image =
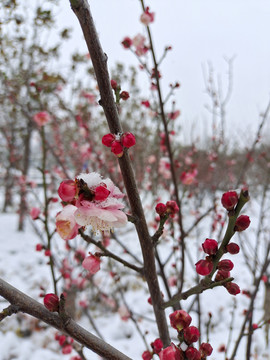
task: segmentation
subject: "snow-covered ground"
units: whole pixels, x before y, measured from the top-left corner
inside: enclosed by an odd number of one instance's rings
[[[46,258],[42,253],[35,250],[35,245],[41,241],[27,220],[26,232],[17,232],[17,214],[0,214],[0,242],[1,246],[0,257],[0,276],[9,283],[42,303],[42,298],[39,297],[41,284],[49,292],[53,292],[50,273]],[[0,360],[9,360],[13,359],[22,360],[50,360],[69,359],[77,353],[65,355],[61,353],[61,349],[58,343],[54,338],[56,331],[26,315],[20,314],[6,319],[0,323]],[[208,315],[211,311],[212,317],[210,329],[210,342],[214,349],[211,360],[220,360],[225,358],[224,352],[219,352],[218,348],[223,344],[227,344],[229,334],[228,330],[231,323],[233,313],[233,328],[232,339],[228,353],[230,355],[243,320],[243,311],[248,307],[249,299],[244,295],[232,296],[222,287],[203,293],[201,297],[202,326],[203,332],[202,342],[206,342],[205,328],[209,319]],[[97,308],[93,313],[97,325],[105,340],[135,360],[140,359],[145,346],[132,320],[123,321],[117,312],[104,312]],[[153,318],[151,307],[147,302],[147,294],[143,283],[142,287],[134,288],[126,294],[125,300],[135,313],[143,314],[147,318]],[[239,254],[233,258],[235,266],[232,275],[242,289],[251,290],[250,277],[246,267],[245,260]],[[266,346],[264,329],[255,330],[253,341],[253,352],[256,348],[257,357],[251,357],[258,359],[270,359],[270,348]],[[149,345],[158,335],[154,324],[142,318],[137,323],[143,333],[147,332],[146,339]],[[259,322],[263,314],[264,286],[262,284],[255,307],[254,322]],[[245,359],[245,339],[243,339],[236,357],[237,360]],[[95,333],[86,317],[81,317],[79,321],[88,331]],[[92,360],[100,359],[97,355],[86,349],[84,353],[87,359]],[[104,279],[96,273],[96,282],[100,284],[101,288],[105,286]],[[197,245],[193,243],[191,238],[190,251],[195,263],[196,256],[193,250]],[[192,324],[197,326],[197,315],[194,310],[190,313],[193,319]],[[137,241],[130,231],[126,237],[128,242]],[[1,309],[8,305],[1,297],[0,303]],[[188,298],[186,310],[194,299]],[[129,282],[129,276],[122,281]],[[172,330],[172,336],[177,335]],[[172,310],[167,310],[168,315]],[[253,210],[251,205],[249,211]],[[138,244],[135,249],[139,249]]]

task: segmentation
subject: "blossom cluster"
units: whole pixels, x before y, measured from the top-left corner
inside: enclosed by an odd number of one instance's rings
[[[122,157],[124,152],[124,148],[129,148],[135,145],[136,144],[136,140],[134,135],[130,132],[126,132],[122,134],[117,134],[115,135],[110,133],[103,136],[102,140],[102,144],[106,146],[111,148],[111,152],[115,154],[118,157]]]
[[[142,355],[143,360],[151,360],[154,354],[158,354],[160,360],[180,360],[184,359],[193,360],[199,360],[204,359],[212,353],[212,346],[208,343],[201,343],[198,351],[193,345],[193,344],[199,340],[200,334],[198,328],[194,326],[190,326],[192,319],[190,315],[186,311],[182,310],[176,310],[175,312],[169,315],[170,323],[173,328],[177,330],[178,334],[178,338],[180,342],[178,346],[173,343],[169,346],[163,349],[163,344],[161,340],[157,339],[151,344],[152,352],[146,350]]]
[[[172,200],[168,201],[167,201],[166,205],[163,203],[159,203],[157,204],[155,209],[158,214],[159,214],[161,218],[167,215],[168,215],[172,218],[178,213],[179,209],[179,208],[176,202]]]
[[[215,257],[218,251],[218,244],[216,240],[207,238],[202,245],[202,249],[207,255],[205,259],[200,260],[195,264],[196,268],[196,272],[200,275],[205,276],[209,275],[217,269],[217,272],[215,277],[215,281],[221,281],[226,279],[230,277],[230,271],[233,269],[234,265],[232,261],[228,259],[219,260],[217,264],[216,268],[214,268],[214,263]],[[237,205],[239,200],[238,194],[234,191],[231,191],[224,193],[221,199],[222,206],[228,211],[229,216],[233,216]],[[250,224],[250,218],[246,215],[241,215],[236,219],[233,231],[239,232],[245,230]],[[239,246],[235,242],[227,243],[223,252],[227,252],[231,254],[237,254],[240,250]],[[233,295],[240,293],[240,289],[238,285],[230,281],[224,284],[228,292]]]
[[[146,39],[143,35],[139,34],[138,34],[132,39],[129,37],[125,37],[122,42],[123,47],[126,49],[130,49],[130,48],[134,47],[134,51],[137,56],[141,56],[146,54],[148,51],[150,46],[146,45]]]
[[[127,220],[127,215],[121,210],[125,207],[121,200],[125,195],[113,183],[109,178],[103,179],[98,173],[94,173],[81,174],[74,180],[65,180],[59,185],[58,193],[63,202],[64,207],[62,211],[57,214],[56,219],[56,230],[61,237],[65,240],[73,239],[78,233],[79,228],[84,226],[91,225],[94,232],[100,231],[108,234],[113,228],[126,226]]]
[[[73,345],[74,341],[73,339],[62,334],[56,333],[55,336],[55,340],[58,341],[58,342],[62,349],[62,354],[69,354],[71,353],[73,349]],[[75,356],[70,359],[72,360],[81,360],[81,357],[79,356]]]

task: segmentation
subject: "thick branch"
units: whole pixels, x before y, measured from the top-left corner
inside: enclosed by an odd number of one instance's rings
[[[165,346],[169,346],[170,341],[167,323],[165,313],[162,307],[163,301],[160,290],[157,275],[155,263],[154,251],[151,238],[149,234],[143,210],[136,183],[135,178],[130,159],[126,151],[122,157],[118,159],[133,216],[138,220],[135,223],[143,255],[145,275],[149,290],[152,302],[160,337]],[[118,132],[122,132],[117,109],[112,92],[109,75],[107,67],[107,57],[100,44],[88,3],[86,0],[70,0],[71,6],[79,21],[86,41],[95,72],[100,92],[101,98],[100,104],[102,105],[111,133],[117,134]]]
[[[131,359],[107,343],[87,331],[71,319],[64,324],[60,316],[56,313],[49,312],[44,306],[13,287],[0,278],[0,295],[6,299],[12,306],[17,308],[20,311],[28,314],[65,333],[84,346],[108,360],[131,360]]]

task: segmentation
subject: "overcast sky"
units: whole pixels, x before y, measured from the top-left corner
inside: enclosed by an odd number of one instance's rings
[[[205,86],[202,69],[207,68],[207,64],[211,61],[216,74],[220,74],[225,90],[227,82],[227,65],[223,57],[231,58],[235,56],[233,71],[233,90],[231,99],[227,109],[228,131],[232,132],[240,142],[244,139],[250,139],[250,128],[255,132],[259,121],[259,113],[266,108],[270,95],[270,4],[269,0],[149,0],[145,3],[156,13],[155,23],[151,24],[155,46],[158,54],[162,53],[164,46],[173,45],[173,51],[169,53],[162,66],[163,84],[163,93],[166,93],[167,84],[178,80],[181,84],[181,88],[177,95],[177,106],[182,112],[182,121],[185,126],[185,133],[188,138],[191,127],[194,123],[199,135],[210,123],[210,116],[204,105],[210,102],[205,92]],[[109,67],[117,61],[138,64],[129,51],[124,50],[120,43],[125,36],[132,36],[145,31],[144,27],[139,21],[141,9],[139,0],[91,0],[90,4],[102,45],[109,58]],[[60,24],[74,28],[76,39],[72,43],[72,49],[86,49],[80,30],[77,19],[70,9],[68,0],[62,0],[62,10],[58,15]]]

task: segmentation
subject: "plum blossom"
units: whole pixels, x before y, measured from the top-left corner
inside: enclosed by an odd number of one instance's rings
[[[82,266],[92,274],[94,274],[100,270],[100,264],[101,262],[100,257],[97,256],[90,253],[90,255],[85,258],[82,263]]]
[[[47,124],[51,119],[51,118],[48,112],[44,111],[43,111],[36,113],[33,117],[34,122],[39,126],[41,126],[41,127]]]
[[[145,54],[149,49],[145,44],[146,39],[143,35],[139,34],[137,34],[133,39],[133,44],[135,48],[135,53],[139,56],[141,56]]]
[[[198,173],[197,169],[193,169],[192,171],[184,172],[186,171],[182,172],[182,173],[180,177],[181,180],[184,185],[191,185],[195,183],[196,181],[196,177]]]
[[[79,175],[75,180],[75,189],[71,191],[72,195],[65,198],[65,201],[70,202],[56,217],[56,227],[57,231],[64,240],[69,240],[75,237],[78,233],[78,229],[82,226],[91,225],[94,232],[98,231],[108,233],[115,227],[122,227],[126,225],[127,221],[127,215],[121,210],[125,207],[121,200],[125,195],[113,183],[109,178],[104,179],[97,173],[93,172],[88,174],[84,173]],[[63,190],[69,183],[65,181],[59,185],[61,190],[60,193],[62,197]]]
[[[154,17],[155,13],[149,11],[149,7],[148,6],[140,17],[140,21],[145,25],[147,26],[148,25],[154,21]]]

